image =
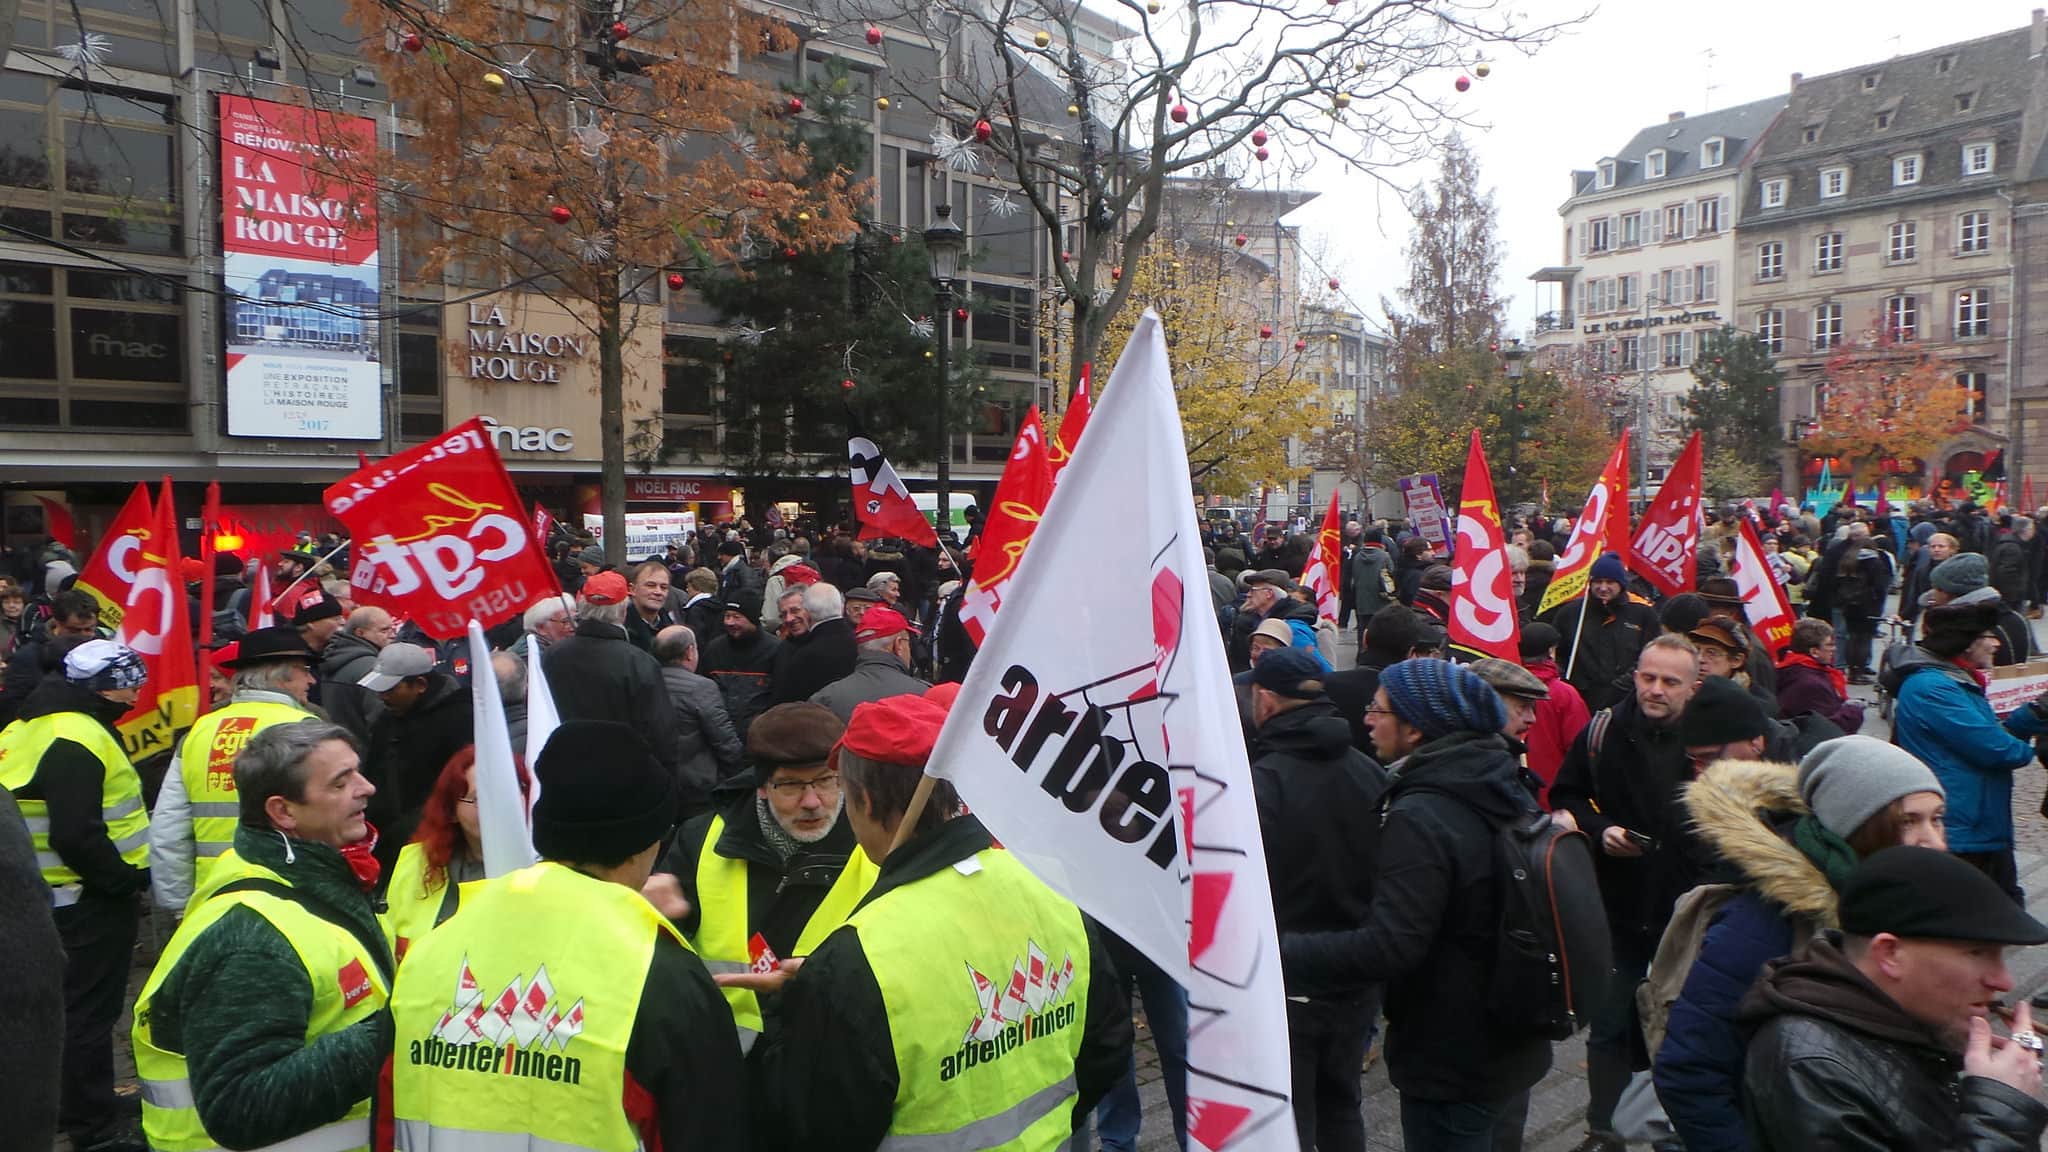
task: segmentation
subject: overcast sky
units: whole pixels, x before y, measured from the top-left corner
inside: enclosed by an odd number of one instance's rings
[[[1500,291],[1507,296],[1510,331],[1525,330],[1537,309],[1531,271],[1562,261],[1559,207],[1569,191],[1568,174],[1622,148],[1636,132],[1681,109],[1690,115],[1788,92],[1791,72],[1815,76],[2024,26],[2031,21],[2031,4],[1972,0],[1707,0],[1691,4],[1634,0],[1607,0],[1587,21],[1532,57],[1493,58],[1489,78],[1475,79],[1461,106],[1485,128],[1473,134],[1484,183],[1494,191],[1503,248]],[[1366,177],[1317,172],[1302,183],[1324,195],[1286,219],[1301,227],[1311,257],[1320,251],[1331,266],[1326,271],[1305,260],[1302,275],[1305,289],[1333,273],[1341,278],[1349,306],[1375,319],[1405,273],[1401,252],[1410,223],[1400,199]],[[1557,19],[1583,8],[1564,0],[1523,0],[1523,10],[1540,19]],[[1426,168],[1396,174],[1405,185],[1433,174]],[[1445,92],[1454,98],[1454,75],[1444,75]]]

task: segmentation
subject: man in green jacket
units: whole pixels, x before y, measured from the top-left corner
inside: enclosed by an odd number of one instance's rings
[[[376,875],[364,813],[374,786],[361,775],[355,740],[343,727],[311,720],[262,729],[237,758],[234,769],[241,813],[232,851],[221,856],[142,991],[135,1008],[134,1050],[144,1103],[144,1131],[157,1152],[263,1147],[312,1133],[321,1148],[368,1148],[370,1100],[393,1037],[387,1003],[394,965],[367,892]]]

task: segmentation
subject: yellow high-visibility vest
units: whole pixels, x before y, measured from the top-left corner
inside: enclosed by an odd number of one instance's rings
[[[213,890],[190,910],[165,949],[136,1002],[132,1034],[134,1055],[141,1088],[144,1133],[153,1152],[217,1152],[218,1142],[207,1135],[199,1116],[188,1074],[186,1054],[159,1046],[152,1030],[156,994],[200,935],[234,907],[247,907],[263,916],[290,944],[304,966],[313,999],[305,1034],[305,1043],[344,1030],[385,1007],[390,989],[378,961],[352,932],[317,915],[289,897],[266,891],[234,888],[238,881],[253,879],[291,886],[280,874],[231,854],[220,857],[209,879]],[[269,1147],[271,1152],[357,1152],[371,1147],[371,1100],[367,1095],[340,1119]]]
[[[640,1142],[623,1105],[627,1048],[658,939],[665,932],[685,948],[689,945],[637,891],[592,878],[548,861],[482,883],[452,918],[412,943],[392,1000],[395,1039],[392,1109],[399,1152],[452,1148],[476,1152],[518,1152],[544,1147],[552,1152],[638,1152]]]
[[[748,972],[752,963],[748,944],[755,929],[748,923],[750,863],[716,854],[715,845],[725,826],[722,816],[713,816],[701,849],[696,876],[698,927],[691,941],[712,973]],[[845,866],[801,931],[792,956],[807,956],[832,932],[842,924],[874,884],[878,870],[857,845]],[[749,989],[722,987],[721,991],[732,1010],[743,1051],[749,1051],[763,1029],[763,1015],[756,994]]]
[[[82,712],[61,712],[13,722],[0,732],[0,786],[18,794],[16,798],[32,837],[39,870],[54,892],[54,902],[61,907],[77,902],[80,875],[62,861],[49,845],[50,820],[46,801],[19,796],[19,791],[32,780],[45,753],[58,740],[69,740],[86,748],[102,765],[101,817],[108,830],[108,836],[124,861],[139,868],[148,865],[148,821],[141,781],[118,738],[104,725]]]
[[[216,858],[232,848],[240,810],[233,770],[235,757],[258,731],[276,724],[314,719],[310,713],[292,706],[266,701],[237,702],[199,718],[180,745],[179,760],[181,776],[192,817],[195,890],[203,886]]]
[[[444,870],[438,882],[429,884],[424,846],[416,842],[405,844],[394,862],[386,894],[387,909],[380,917],[395,958],[402,962],[411,946],[435,927],[455,914],[463,900],[484,883],[480,880],[452,885],[448,884],[448,872]]]
[[[1090,974],[1087,933],[1078,909],[1034,877],[1007,852],[994,848],[885,893],[849,917],[886,1005],[899,1085],[884,1152],[1053,1152],[1071,1140],[1071,1112],[1077,1097],[1075,1065],[1082,1041]]]

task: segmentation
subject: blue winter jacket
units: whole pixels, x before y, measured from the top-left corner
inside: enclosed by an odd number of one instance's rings
[[[1685,788],[1685,805],[1698,835],[1740,876],[1741,889],[1722,904],[1669,1011],[1664,1039],[1653,1059],[1653,1079],[1659,1100],[1687,1152],[1745,1152],[1750,1146],[1744,1126],[1742,1104],[1745,1042],[1736,1025],[1737,1008],[1768,960],[1791,954],[1798,942],[1836,921],[1836,895],[1821,870],[1781,834],[1781,828],[1807,811],[1797,788],[1797,768],[1788,764],[1721,761]]]
[[[2031,738],[2048,730],[2048,726],[2033,703],[2021,707],[2001,724],[1977,681],[1965,670],[1915,644],[1891,662],[1884,673],[1884,686],[1895,695],[1894,742],[1932,768],[1947,792],[1947,834],[1949,851],[1959,853],[2008,850],[2015,843],[2011,811],[2013,771],[2034,759]]]

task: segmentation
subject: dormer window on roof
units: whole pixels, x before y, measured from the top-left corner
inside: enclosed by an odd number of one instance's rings
[[[1823,125],[1817,122],[1805,126],[1802,135],[1803,143],[1810,145],[1819,143]]]
[[[1600,161],[1597,167],[1596,178],[1596,188],[1601,189],[1613,188],[1616,181],[1616,164],[1614,160],[1609,159]]]
[[[1952,54],[1940,56],[1936,62],[1936,68],[1937,74],[1946,74],[1953,69],[1956,57]]]
[[[1955,95],[1955,108],[1958,113],[1967,113],[1973,109],[1975,92],[1966,92]]]
[[[1880,71],[1863,74],[1862,81],[1862,90],[1867,91],[1875,91],[1879,86],[1882,74]]]
[[[1720,167],[1725,161],[1725,140],[1720,137],[1712,137],[1702,142],[1700,149],[1700,166],[1704,169]]]
[[[1875,119],[1875,128],[1880,131],[1890,129],[1894,114],[1890,109],[1877,112]]]
[[[1666,175],[1667,152],[1662,149],[1653,149],[1645,155],[1645,177],[1650,179],[1661,178]]]

